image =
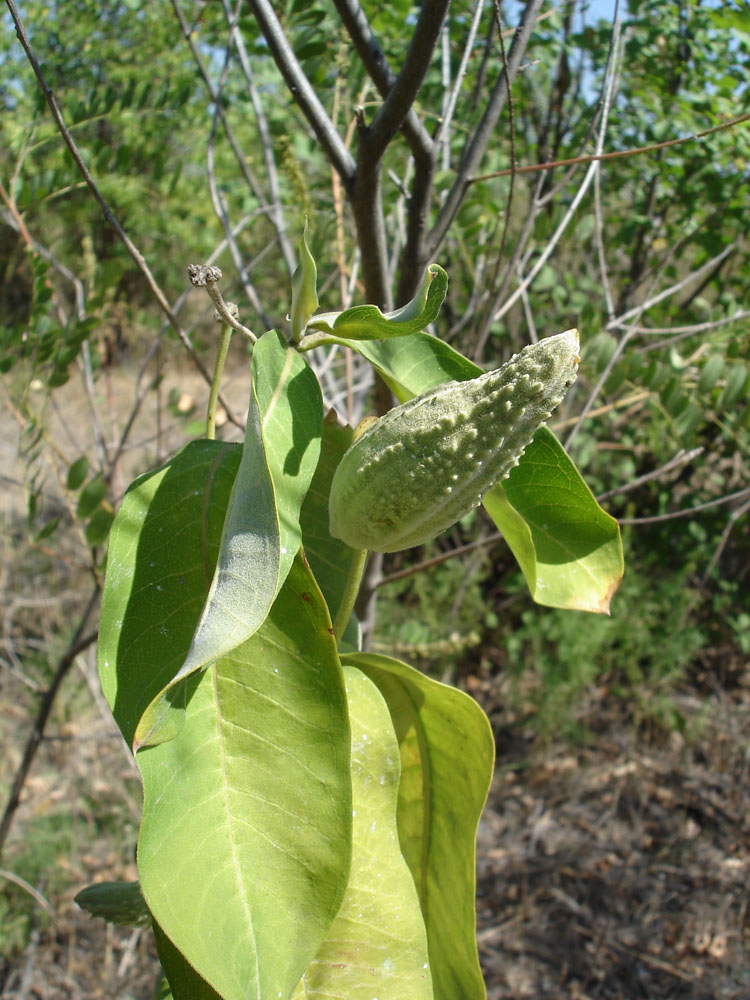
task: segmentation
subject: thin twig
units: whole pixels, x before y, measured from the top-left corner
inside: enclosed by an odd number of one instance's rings
[[[669,337],[656,343],[643,346],[637,349],[637,353],[643,353],[663,348],[700,333],[708,332],[729,324],[750,318],[750,310],[743,310],[739,309],[731,316],[712,321],[701,323],[676,327],[651,328],[647,327],[633,327],[635,332],[641,335],[670,334]]]
[[[97,582],[67,650],[59,660],[50,685],[41,700],[35,721],[27,740],[23,755],[12,782],[6,806],[0,824],[0,856],[2,851],[30,769],[44,734],[44,730],[60,686],[76,657],[98,639],[98,630],[84,635],[87,622],[98,600],[101,585]]]
[[[494,543],[504,538],[501,533],[497,532],[486,537],[451,550],[400,571],[381,577],[375,586],[380,587],[412,576],[427,570],[448,560]]]
[[[467,71],[469,59],[473,50],[475,41],[484,7],[484,0],[476,0],[467,38],[454,82],[448,95],[446,108],[433,141],[438,145],[442,144],[443,151],[442,164],[442,169],[447,170],[450,166],[450,128],[459,94]],[[503,47],[503,59],[505,57]]]
[[[233,14],[228,0],[223,0],[223,5],[230,32],[230,40],[236,49],[255,115],[266,171],[271,198],[268,213],[278,236],[280,248],[290,276],[296,268],[296,256],[288,235],[281,198],[281,192],[271,136],[266,116],[255,83],[250,61],[242,34],[237,25],[242,0],[238,0],[237,9]]]
[[[705,584],[718,563],[722,553],[729,539],[731,533],[738,520],[750,510],[750,499],[749,499],[731,512],[721,536],[718,544],[701,578],[701,583]]]
[[[702,139],[710,135],[736,126],[750,120],[750,112],[735,117],[721,124],[685,137],[678,138],[642,147],[637,147],[626,150],[611,151],[606,153],[596,153],[577,157],[517,167],[516,174],[524,174],[549,170],[558,167],[588,164],[646,154],[668,147],[691,141]],[[511,173],[511,169],[504,169],[499,171],[473,176],[466,182],[470,184],[506,176]]]
[[[639,518],[626,518],[618,519],[618,523],[622,525],[628,525],[657,523],[690,516],[695,513],[750,496],[750,487],[724,496],[695,506],[661,515]]]
[[[504,254],[510,225],[511,213],[515,184],[516,145],[515,140],[515,118],[511,84],[508,74],[507,58],[502,28],[501,7],[501,0],[494,0],[494,15],[497,22],[499,41],[508,97],[509,123],[509,137],[511,168],[510,180],[500,245],[496,255],[492,276],[490,280],[488,303],[489,307],[486,319],[480,326],[480,333],[474,355],[474,360],[480,362],[484,347],[492,322],[492,307],[490,303],[497,284],[501,264]],[[497,219],[491,239],[492,241],[497,228]]]
[[[615,317],[615,307],[610,285],[603,235],[603,216],[601,204],[601,170],[597,169],[595,173],[594,188],[594,203],[595,237],[599,267],[605,299],[608,317],[611,322]]]
[[[467,143],[453,184],[447,195],[433,227],[425,238],[425,251],[428,259],[432,259],[443,241],[462,203],[472,177],[483,157],[509,93],[508,84],[512,85],[518,72],[543,0],[527,0],[519,26],[516,30],[510,50],[507,70],[500,73],[488,100],[482,117],[473,135]]]
[[[263,308],[257,291],[247,277],[247,268],[244,262],[237,242],[233,235],[226,203],[219,189],[216,178],[214,157],[218,119],[218,107],[222,104],[224,86],[229,67],[230,49],[229,44],[225,51],[225,59],[217,89],[218,95],[218,102],[215,106],[207,149],[207,174],[212,207],[223,228],[233,262],[247,298],[266,329],[272,325]],[[216,308],[222,318],[235,329],[234,323],[221,312],[219,303]]]
[[[630,492],[645,484],[670,472],[677,468],[690,462],[705,450],[701,445],[689,451],[682,449],[663,465],[623,485],[597,495],[597,501],[601,502],[614,496]]]
[[[529,287],[548,260],[574,216],[594,177],[597,167],[592,162],[563,218],[529,273],[522,284],[501,305],[496,301],[496,306],[490,314],[490,322],[483,331],[476,350],[480,353],[484,342],[489,335],[490,325],[501,319],[512,307],[521,295],[521,290]],[[606,74],[602,108],[601,122],[597,139],[597,149],[601,149],[605,138],[613,93],[618,57],[620,22],[616,16],[613,26],[609,60]]]
[[[272,208],[266,204],[265,198],[260,185],[249,167],[248,157],[241,149],[228,120],[222,103],[209,75],[196,44],[194,32],[185,19],[177,0],[171,0],[173,8],[198,70],[206,86],[211,102],[216,108],[229,143],[239,167],[245,179],[263,211],[267,213],[273,222]]]
[[[708,271],[737,249],[739,241],[735,240],[714,257],[676,283],[672,285],[653,296],[648,298],[638,306],[632,308],[607,324],[606,330],[628,325],[632,329],[628,321],[632,316],[641,315],[660,302],[676,293]]]

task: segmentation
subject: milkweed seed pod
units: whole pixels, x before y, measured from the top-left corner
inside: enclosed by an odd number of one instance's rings
[[[345,453],[335,473],[330,492],[330,533],[355,548],[391,552],[415,546],[435,537],[478,505],[484,493],[507,475],[517,463],[537,429],[549,418],[574,380],[580,358],[578,330],[570,330],[526,347],[500,368],[469,381],[444,383],[392,410],[366,428]]]

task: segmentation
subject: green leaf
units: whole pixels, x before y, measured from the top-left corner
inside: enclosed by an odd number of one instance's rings
[[[373,653],[346,655],[344,663],[361,669],[378,687],[389,708],[400,747],[401,769],[398,809],[398,823],[401,848],[416,884],[426,925],[435,1000],[483,1000],[485,991],[477,952],[475,918],[475,846],[477,827],[493,775],[494,741],[489,721],[479,705],[463,692],[433,680],[398,660]]]
[[[724,368],[724,357],[720,354],[713,354],[707,359],[702,368],[698,384],[698,391],[702,393],[707,393],[712,390],[722,373]]]
[[[542,605],[606,613],[623,574],[622,546],[617,522],[603,511],[553,433],[541,427],[508,478],[484,495],[483,504],[504,535],[520,565],[534,600]],[[418,335],[406,341],[350,344],[375,366],[402,402],[448,380],[474,378],[482,370],[441,341],[427,335]]]
[[[441,340],[428,334],[418,334],[406,340],[375,342],[353,342],[349,345],[369,361],[378,371],[388,384],[399,402],[404,402],[442,383],[452,380],[461,381],[477,377],[482,373],[481,369]]]
[[[87,455],[83,455],[70,465],[67,476],[66,486],[68,490],[73,491],[79,489],[85,480],[88,473],[89,465]]]
[[[143,897],[138,882],[102,882],[88,886],[76,895],[74,902],[93,917],[98,917],[117,925],[135,926],[148,925],[151,921],[151,915]]]
[[[256,343],[251,366],[252,389],[242,458],[229,501],[215,573],[185,661],[170,682],[147,709],[136,731],[136,745],[148,745],[173,737],[181,722],[182,704],[175,705],[174,686],[248,639],[261,626],[301,544],[300,509],[318,461],[322,431],[322,403],[317,379],[298,353],[286,345],[280,335],[271,330]]]
[[[60,517],[54,516],[35,534],[35,542],[38,543],[51,536],[58,528],[60,521]]]
[[[301,511],[300,520],[302,528],[304,551],[329,608],[332,620],[334,620],[344,593],[351,564],[356,555],[355,551],[339,539],[330,536],[328,507],[331,482],[337,466],[352,440],[353,432],[351,427],[339,423],[335,411],[331,410],[324,420],[320,459]]]
[[[720,411],[725,411],[731,408],[745,393],[745,388],[748,377],[748,369],[746,365],[740,362],[733,364],[727,375],[725,385],[721,393],[717,406]]]
[[[318,307],[317,284],[317,267],[306,242],[307,222],[306,218],[302,236],[299,246],[299,264],[292,277],[292,301],[291,316],[292,334],[295,341],[299,341],[307,325],[309,319]]]
[[[318,344],[347,341],[376,340],[402,337],[420,332],[436,319],[447,293],[448,277],[443,268],[436,264],[430,264],[426,270],[422,284],[416,295],[408,304],[393,312],[383,313],[377,306],[371,305],[356,306],[339,313],[326,313],[315,317],[308,323],[308,329],[319,333],[312,333],[302,341],[301,347],[307,349]]]
[[[510,546],[523,572],[532,597],[542,605],[604,613],[609,613],[610,601],[623,576],[623,559],[619,527],[615,519],[601,509],[575,466],[548,428],[540,428],[520,463],[504,482],[502,488],[495,487],[485,495],[483,503]]]
[[[137,724],[150,701],[168,684],[185,658],[214,573],[224,517],[241,455],[241,446],[203,440],[190,443],[162,468],[138,478],[127,491],[111,528],[98,643],[98,666],[103,691],[125,740],[131,745]]]
[[[254,636],[206,670],[192,675],[184,682],[189,694],[184,725],[172,741],[139,750],[136,757],[144,785],[144,808],[137,854],[143,896],[160,928],[206,982],[226,1000],[244,1000],[248,997],[287,998],[321,945],[342,900],[349,874],[352,812],[349,766],[350,737],[343,677],[325,603],[301,554],[263,625]]]
[[[77,508],[77,517],[82,520],[88,518],[94,511],[107,494],[108,486],[101,474],[98,474],[83,487],[80,493]]]
[[[159,995],[159,1000],[222,1000],[218,993],[201,977],[164,933],[155,921],[153,927],[157,951],[161,965],[169,985],[169,990]]]
[[[96,510],[93,514],[87,526],[85,531],[87,542],[92,548],[103,544],[106,540],[110,530],[113,520],[113,512],[106,505]]]
[[[351,754],[353,837],[351,873],[342,904],[320,950],[293,994],[294,1000],[333,997],[360,1000],[433,1000],[426,933],[414,882],[400,849],[397,816],[400,768],[398,743],[387,705],[375,685],[361,671],[348,667],[344,671],[351,724]]]

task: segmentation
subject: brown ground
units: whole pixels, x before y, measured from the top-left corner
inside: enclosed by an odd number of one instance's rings
[[[730,689],[709,678],[679,695],[681,712],[692,721],[691,737],[635,732],[620,700],[592,691],[583,722],[598,736],[584,748],[558,743],[535,745],[521,723],[502,707],[508,703],[502,681],[481,681],[472,690],[490,714],[498,740],[498,768],[479,836],[478,939],[490,1000],[683,1000],[750,1000],[750,924],[746,913],[750,880],[750,664],[740,662]],[[97,690],[92,656],[83,655],[68,676],[31,776],[1,865],[7,872],[35,870],[33,887],[49,902],[50,916],[21,889],[5,882],[0,900],[0,942],[30,939],[24,950],[0,955],[0,996],[17,1000],[143,1000],[151,999],[159,970],[149,933],[109,927],[77,910],[72,899],[81,886],[98,879],[134,879],[133,849],[137,833],[139,794],[137,778]],[[0,787],[6,788],[21,755],[38,689],[46,685],[49,669],[36,652],[53,646],[89,588],[77,568],[73,547],[49,557],[24,547],[18,504],[6,491],[0,514],[4,522],[0,555]],[[9,469],[12,432],[2,435],[2,471]]]
[[[601,735],[585,750],[555,744],[526,754],[513,728],[503,726],[501,712],[493,716],[499,727],[498,768],[479,837],[479,940],[490,1000],[537,998],[581,1000],[748,1000],[750,996],[750,924],[747,913],[750,880],[750,797],[748,741],[750,730],[750,671],[743,686],[731,693],[718,691],[708,698],[684,693],[681,708],[692,717],[704,716],[702,732],[689,743],[676,732],[667,738],[636,738],[620,706],[605,700],[592,704],[590,723]]]

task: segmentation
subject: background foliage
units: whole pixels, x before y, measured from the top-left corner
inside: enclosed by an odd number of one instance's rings
[[[494,137],[435,258],[452,277],[439,334],[484,366],[493,366],[532,339],[578,325],[584,346],[581,377],[556,429],[593,490],[628,527],[628,573],[608,619],[539,610],[530,604],[521,576],[501,542],[485,544],[422,575],[390,577],[490,534],[489,524],[477,513],[423,550],[386,558],[374,648],[413,655],[438,677],[511,676],[520,716],[538,732],[584,736],[575,707],[592,684],[608,685],[631,706],[634,726],[646,720],[684,729],[689,723],[670,700],[677,684],[711,670],[730,680],[750,650],[748,479],[750,436],[748,298],[750,132],[747,124],[642,155],[604,161],[557,239],[588,168],[585,164],[509,176],[506,169],[591,154],[596,148],[613,23],[576,3],[543,9]],[[245,322],[256,330],[285,327],[291,258],[305,215],[320,274],[322,308],[366,300],[350,209],[319,144],[284,86],[248,8],[238,18],[246,59],[229,47],[226,4],[67,1],[26,5],[25,25],[72,133],[101,190],[172,303],[184,296],[186,264],[216,255]],[[3,578],[6,589],[47,586],[52,598],[66,582],[101,573],[109,524],[130,474],[152,468],[174,442],[194,436],[205,393],[135,266],[94,203],[59,136],[6,14],[0,37],[0,357],[7,436],[17,431],[24,480],[3,474],[15,497],[4,518],[7,537],[16,540]],[[746,106],[750,54],[745,3],[692,4],[631,0],[615,37],[605,153],[658,143],[709,129]],[[332,3],[291,1],[276,6],[297,57],[333,121],[356,148],[355,108],[372,117],[381,97],[356,58]],[[503,58],[489,4],[485,6],[445,138],[427,214],[436,222]],[[476,9],[456,2],[415,107],[429,132],[445,117]],[[414,177],[406,141],[398,136],[384,155],[383,196],[390,287],[403,298],[406,192]],[[336,354],[318,359],[327,401],[355,421],[373,405],[365,370]],[[417,10],[399,0],[366,10],[389,61],[398,68]],[[217,339],[208,304],[191,295],[179,314],[197,352],[210,363]],[[23,658],[38,689],[47,687],[55,645]],[[14,952],[23,940],[22,919],[13,913],[4,950]],[[31,847],[16,860],[33,883],[41,864]],[[734,498],[683,518],[642,521],[726,498]],[[246,375],[244,346],[234,345],[232,366]],[[508,46],[519,11],[503,9]],[[683,460],[658,476],[649,476],[684,451]],[[52,632],[66,638],[66,616]],[[223,434],[239,436],[230,418]],[[233,404],[241,418],[241,386]]]

